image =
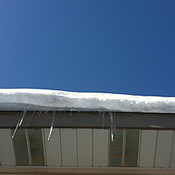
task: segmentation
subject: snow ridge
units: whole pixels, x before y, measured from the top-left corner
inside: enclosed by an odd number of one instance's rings
[[[106,111],[113,112],[117,111],[126,112],[142,112],[165,113],[175,113],[175,97],[164,97],[142,96],[124,95],[120,94],[104,93],[95,93],[75,92],[71,92],[55,90],[31,89],[0,89],[0,111],[23,111],[25,107],[29,110],[49,110],[53,111],[58,110],[67,110],[90,111]]]

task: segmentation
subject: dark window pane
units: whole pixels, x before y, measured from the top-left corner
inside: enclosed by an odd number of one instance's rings
[[[139,138],[139,130],[134,129],[132,130],[133,129],[130,129],[126,130],[126,143],[125,158],[125,166],[128,167],[136,167],[137,165],[138,154]]]
[[[40,129],[30,129],[28,130],[29,134],[30,145],[31,151],[32,165],[36,166],[45,165],[44,160],[44,152],[43,145],[42,134],[42,130]]]
[[[123,137],[123,130],[119,129],[118,128],[114,134],[114,139],[113,143],[111,140],[110,143],[110,161],[109,166],[112,167],[118,167],[122,166],[122,153]]]
[[[28,156],[27,145],[26,138],[25,129],[18,129],[16,133],[14,138],[13,139],[14,146],[16,158],[16,164],[22,166],[30,165],[29,164],[29,160]]]

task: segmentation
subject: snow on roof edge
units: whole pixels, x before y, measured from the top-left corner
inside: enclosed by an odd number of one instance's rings
[[[26,108],[29,110],[52,110],[50,111],[57,110],[67,110],[90,111],[109,111],[116,112],[114,111],[127,112],[140,112],[163,113],[175,113],[175,97],[165,97],[141,96],[127,95],[107,93],[100,93],[78,92],[72,92],[55,90],[35,89],[0,89],[0,111],[20,111]]]

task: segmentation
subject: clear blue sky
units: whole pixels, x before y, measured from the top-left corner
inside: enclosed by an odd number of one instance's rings
[[[0,0],[0,88],[44,88],[73,91],[110,92],[126,94],[175,96],[175,0],[81,0],[36,0],[30,0],[26,1],[16,0]]]

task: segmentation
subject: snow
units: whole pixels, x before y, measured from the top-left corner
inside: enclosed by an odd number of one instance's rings
[[[165,113],[175,113],[175,97],[166,97],[144,96],[138,96],[117,94],[105,93],[95,93],[75,92],[71,92],[54,90],[32,89],[0,89],[0,111],[24,111],[24,109],[29,110],[46,110],[55,111],[59,110],[70,111],[74,110],[77,111],[104,111],[113,112],[117,111],[126,112],[142,112]]]

